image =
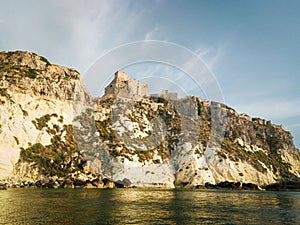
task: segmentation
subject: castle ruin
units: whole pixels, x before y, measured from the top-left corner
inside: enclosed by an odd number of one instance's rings
[[[148,84],[146,84],[135,79],[129,78],[127,74],[126,73],[121,71],[117,71],[113,80],[105,89],[105,96],[111,96],[124,98],[128,98],[136,100],[139,100],[143,98],[147,98],[149,97],[149,93]]]
[[[151,94],[151,97],[155,98],[159,98],[159,97],[163,98],[167,100],[178,100],[178,96],[177,92],[170,92],[167,90],[162,90],[161,94]]]
[[[176,100],[178,99],[178,95],[177,92],[170,92],[167,90],[162,90],[161,94],[161,98],[162,97],[168,100]]]
[[[105,93],[104,97],[114,97],[127,98],[135,100],[139,100],[150,97],[148,85],[135,79],[129,78],[127,74],[126,73],[121,71],[117,71],[113,80],[105,89]],[[162,90],[161,94],[151,94],[151,97],[161,97],[168,100],[178,100],[178,94],[175,92],[170,92],[167,90]]]

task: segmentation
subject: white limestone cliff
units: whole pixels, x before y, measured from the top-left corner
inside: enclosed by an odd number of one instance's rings
[[[149,95],[147,85],[132,79],[122,72],[117,72],[115,78],[107,88],[105,96],[95,100],[89,95],[79,74],[76,70],[50,64],[46,59],[33,53],[19,52],[0,52],[0,178],[16,176],[37,181],[42,176],[82,176],[83,171],[89,171],[117,181],[128,180],[132,186],[165,187],[194,187],[203,186],[207,183],[216,184],[224,181],[248,183],[263,185],[274,183],[282,179],[300,179],[300,154],[293,144],[291,134],[282,127],[272,124],[268,121],[238,114],[232,109],[222,104],[211,102],[191,96],[177,100],[177,94],[164,91],[159,95]]]
[[[2,52],[0,55],[0,91],[1,89],[0,101],[0,179],[13,174],[14,165],[19,161],[20,148],[26,148],[32,144],[39,143],[43,145],[49,145],[54,134],[48,131],[57,126],[59,130],[66,124],[72,124],[75,111],[74,102],[75,98],[85,101],[89,101],[89,94],[85,89],[81,77],[77,71],[56,65],[52,65],[45,59],[32,53],[26,52],[18,52],[10,53]],[[39,123],[46,123],[38,125],[38,120],[43,118],[46,120]]]

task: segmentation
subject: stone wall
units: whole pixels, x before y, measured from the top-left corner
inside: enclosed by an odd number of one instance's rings
[[[161,92],[162,97],[166,98],[164,99],[172,100],[176,100],[178,99],[178,95],[177,92],[170,92],[167,90],[162,90],[162,94]]]
[[[176,92],[168,92],[168,90],[162,90],[161,94],[152,94],[151,96],[155,98],[160,97],[161,97],[168,100],[178,100],[178,93]]]
[[[115,78],[114,79],[105,89],[105,96],[108,95],[113,95],[117,97],[126,98],[130,98],[136,100],[149,97],[149,93],[148,84],[146,84],[137,80],[129,78],[127,74],[126,73],[121,71],[117,71],[115,74]]]

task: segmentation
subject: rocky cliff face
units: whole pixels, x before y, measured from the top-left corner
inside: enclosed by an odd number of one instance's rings
[[[294,147],[291,134],[282,127],[273,124],[269,121],[238,114],[232,109],[222,104],[206,101],[197,97],[190,96],[182,99],[166,99],[158,95],[146,98],[134,99],[107,96],[93,100],[86,90],[78,72],[74,70],[50,64],[47,60],[32,53],[22,52],[0,53],[0,107],[1,111],[0,124],[0,177],[15,175],[28,179],[35,180],[43,176],[51,176],[66,177],[89,171],[120,182],[125,180],[136,186],[194,187],[203,186],[207,183],[216,184],[224,181],[250,183],[261,185],[271,184],[281,180],[297,180],[300,176],[300,152]]]
[[[266,185],[282,179],[298,179],[300,170],[300,154],[293,144],[291,134],[282,127],[272,124],[268,121],[255,118],[253,119],[246,115],[240,115],[233,110],[219,103],[211,103],[197,97],[186,97],[186,98],[174,101],[156,98],[133,101],[126,99],[100,99],[95,112],[96,124],[100,140],[104,142],[106,148],[118,163],[112,170],[111,175],[115,180],[130,179],[135,185],[148,186],[162,185],[169,186],[190,187],[203,186],[207,183],[216,184],[224,181],[250,183],[261,185]],[[212,114],[218,114],[218,118],[213,123]]]
[[[79,73],[75,70],[51,64],[44,58],[33,53],[17,51],[19,52],[0,52],[0,109],[1,113],[0,120],[0,177],[8,176],[12,174],[15,165],[21,159],[17,173],[26,176],[39,176],[38,167],[48,163],[54,166],[55,162],[54,157],[64,153],[58,153],[60,149],[53,147],[63,142],[72,142],[72,123],[75,112],[74,99],[82,99],[82,101],[90,101],[90,97],[88,93],[85,89]],[[29,168],[27,164],[33,165]],[[71,150],[76,152],[76,149]]]

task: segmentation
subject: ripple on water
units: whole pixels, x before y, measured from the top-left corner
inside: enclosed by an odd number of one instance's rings
[[[190,190],[134,189],[92,190],[80,189],[13,189],[0,192],[0,223],[3,224],[299,224],[300,220],[300,193],[282,192],[257,192],[235,191],[200,190]]]

